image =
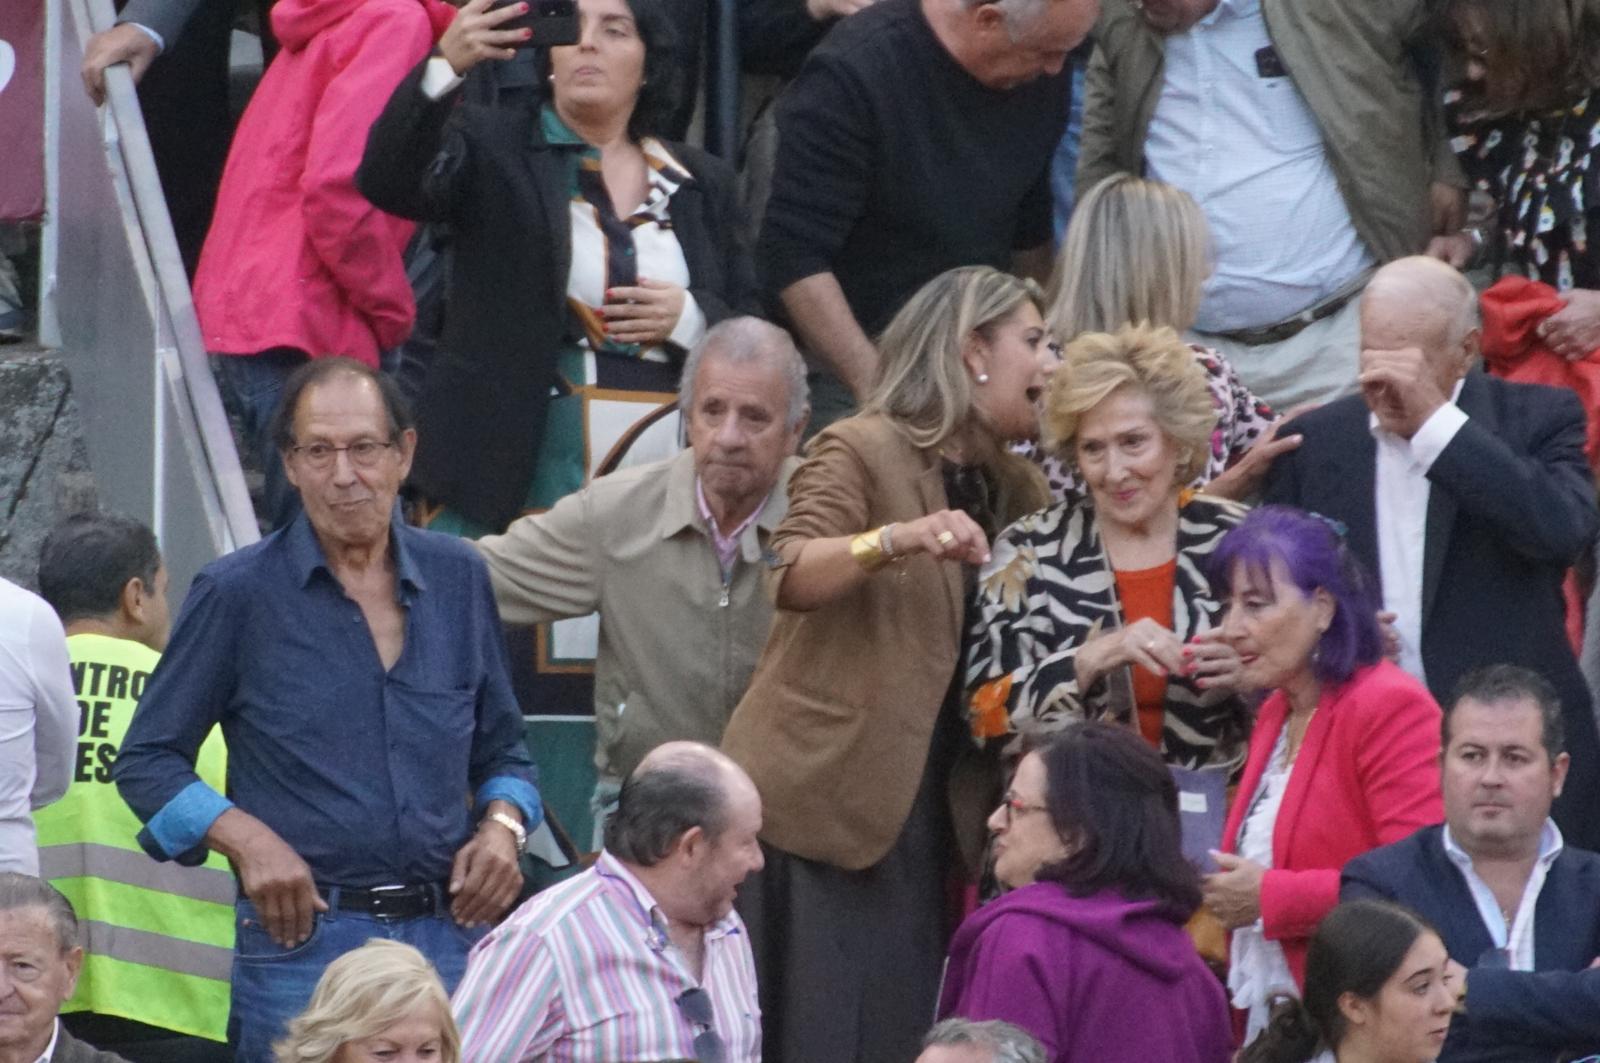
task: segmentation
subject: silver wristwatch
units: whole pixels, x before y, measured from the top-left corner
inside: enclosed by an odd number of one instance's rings
[[[500,811],[495,811],[487,814],[484,818],[507,828],[515,837],[516,851],[520,855],[526,852],[527,844],[527,832],[522,824],[512,817]]]

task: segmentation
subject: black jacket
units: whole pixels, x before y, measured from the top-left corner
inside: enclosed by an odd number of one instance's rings
[[[1355,858],[1343,870],[1341,900],[1375,897],[1400,903],[1421,915],[1439,932],[1451,957],[1470,969],[1465,1016],[1456,1016],[1438,1063],[1516,1063],[1554,1060],[1560,1052],[1600,1053],[1600,971],[1588,968],[1600,951],[1600,855],[1567,846],[1550,866],[1534,912],[1534,972],[1481,968],[1474,965],[1494,945],[1464,877],[1443,851],[1442,826],[1430,826],[1405,839]]]
[[[1492,663],[1513,663],[1544,674],[1561,695],[1572,769],[1554,815],[1571,844],[1600,849],[1600,739],[1591,710],[1591,698],[1566,635],[1562,583],[1566,570],[1592,542],[1600,522],[1591,475],[1583,453],[1585,418],[1578,398],[1567,390],[1506,382],[1476,371],[1467,375],[1456,404],[1469,418],[1427,473],[1431,485],[1425,535],[1421,651],[1430,690],[1441,703],[1447,703],[1465,672]],[[1302,445],[1274,461],[1265,486],[1265,501],[1299,506],[1345,523],[1348,544],[1376,581],[1380,578],[1375,498],[1377,452],[1366,406],[1359,395],[1330,403],[1296,419],[1283,432],[1303,434]]]
[[[570,265],[570,176],[575,148],[545,142],[533,102],[479,103],[485,94],[453,92],[434,102],[420,90],[426,59],[400,84],[372,129],[356,178],[359,189],[379,208],[402,217],[447,223],[453,234],[454,261],[448,293],[443,344],[418,404],[418,449],[410,479],[427,497],[500,529],[520,513],[532,475],[559,351],[567,325],[566,290]],[[671,199],[671,220],[689,268],[691,292],[710,323],[759,309],[733,172],[721,160],[688,146],[671,142],[669,149],[691,172]]]

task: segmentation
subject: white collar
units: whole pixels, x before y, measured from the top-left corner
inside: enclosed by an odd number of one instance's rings
[[[54,1021],[52,1036],[43,1053],[35,1063],[50,1063],[55,1053],[60,1032],[60,1025],[59,1018]]]
[[[1564,848],[1564,838],[1559,828],[1548,816],[1541,829],[1537,861],[1547,868],[1560,855]],[[1442,841],[1445,854],[1458,866],[1468,870],[1472,867],[1472,858],[1455,840],[1447,822],[1442,832]]]
[[[1369,430],[1374,437],[1381,441],[1390,441],[1409,444],[1409,440],[1404,440],[1380,427],[1376,414],[1369,412]],[[1465,382],[1465,375],[1455,385],[1451,392],[1448,404],[1455,405],[1458,401]]]

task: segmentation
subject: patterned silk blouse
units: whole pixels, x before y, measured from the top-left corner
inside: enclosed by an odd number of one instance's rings
[[[1595,254],[1588,237],[1589,218],[1600,205],[1600,99],[1587,95],[1563,111],[1475,120],[1463,113],[1460,90],[1453,90],[1444,97],[1452,135],[1452,146],[1475,190],[1488,194],[1496,203],[1494,242],[1500,265],[1526,277],[1548,283],[1560,291],[1600,288],[1600,255]]]
[[[1114,576],[1099,534],[1094,508],[1088,496],[1075,495],[1010,525],[995,541],[991,560],[980,573],[978,597],[967,639],[966,680],[972,733],[979,740],[1014,734],[1059,731],[1079,720],[1106,719],[1131,725],[1135,708],[1130,669],[1118,668],[1085,691],[1077,681],[1075,654],[1085,642],[1125,623]],[[1166,762],[1188,768],[1232,770],[1242,763],[1250,723],[1246,707],[1238,697],[1216,690],[1203,690],[1180,675],[1167,682],[1161,751]],[[1242,518],[1246,508],[1230,501],[1186,492],[1180,500],[1172,628],[1184,640],[1219,623],[1221,609],[1211,590],[1205,567],[1218,540]]]

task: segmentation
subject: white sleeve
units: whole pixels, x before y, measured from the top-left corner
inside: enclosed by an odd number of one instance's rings
[[[440,56],[433,56],[427,63],[420,85],[421,92],[431,100],[438,100],[464,82],[463,78],[456,74],[448,60]]]
[[[31,807],[37,809],[64,796],[72,777],[75,756],[79,713],[64,630],[54,612],[41,600],[35,599],[29,632],[28,658],[35,699],[34,743],[36,770],[35,782],[30,797]]]
[[[685,301],[676,324],[668,339],[672,343],[685,350],[692,348],[704,335],[708,327],[707,319],[692,293],[685,290]]]

